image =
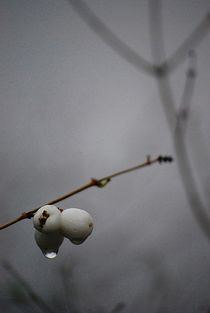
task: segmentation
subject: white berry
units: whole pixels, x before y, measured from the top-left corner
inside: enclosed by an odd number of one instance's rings
[[[60,230],[61,234],[69,239],[72,243],[76,244],[80,244],[85,241],[85,240],[91,233],[93,229],[93,220],[90,214],[84,210],[76,208],[71,208],[64,210],[61,214],[61,225]]]
[[[35,213],[35,214],[33,218],[33,223],[35,228],[39,231],[45,233],[59,232],[61,219],[61,213],[59,209],[56,206],[52,205],[46,205],[42,207]]]
[[[62,243],[64,239],[65,238],[61,235],[57,233],[47,233],[49,234],[38,232],[40,231],[35,230],[35,235],[34,233],[35,240],[37,244],[41,250],[44,255],[48,258],[52,258],[56,257],[60,246]]]

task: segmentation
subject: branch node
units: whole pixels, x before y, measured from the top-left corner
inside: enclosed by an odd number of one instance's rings
[[[101,179],[98,180],[94,178],[91,178],[91,180],[93,184],[94,185],[100,188],[102,188],[106,186],[111,180],[111,178],[109,177]]]
[[[154,65],[154,72],[157,78],[158,77],[163,77],[167,74],[168,70],[168,67],[166,62],[163,63],[159,65]]]
[[[35,215],[33,213],[29,212],[23,212],[21,215],[21,219],[30,219]]]
[[[194,78],[196,77],[196,73],[197,74],[195,69],[191,68],[187,70],[187,77]]]
[[[151,156],[149,155],[147,155],[146,160],[147,164],[150,165],[151,163]]]

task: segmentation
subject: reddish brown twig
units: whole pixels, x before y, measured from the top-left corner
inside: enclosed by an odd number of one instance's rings
[[[106,186],[111,180],[112,178],[131,172],[145,167],[151,165],[155,163],[172,162],[173,158],[170,156],[159,156],[153,159],[151,159],[148,155],[145,162],[136,166],[131,167],[121,171],[116,172],[110,175],[103,177],[99,179],[92,178],[89,182],[72,191],[57,198],[47,203],[49,205],[55,204],[64,200],[91,187],[97,187],[102,188]],[[7,223],[0,226],[0,230],[1,230],[10,226],[24,219],[29,219],[33,217],[36,212],[41,206],[38,207],[30,211],[22,213],[19,217]]]

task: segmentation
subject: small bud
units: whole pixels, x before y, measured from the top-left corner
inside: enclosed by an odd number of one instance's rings
[[[93,220],[89,213],[84,210],[79,209],[75,208],[65,209],[61,214],[61,226],[60,231],[62,235],[66,237],[73,243],[78,245],[79,244],[83,243],[86,239],[91,233],[93,229]]]
[[[61,216],[61,212],[60,211],[56,206],[52,205],[46,205],[42,207],[35,213],[33,220],[34,228],[41,232],[46,233],[58,232],[60,227]]]
[[[47,233],[49,234],[38,232],[40,231],[35,230],[35,235],[34,233],[35,240],[37,244],[41,250],[44,255],[48,258],[55,258],[57,255],[59,248],[62,243],[64,239],[64,237],[58,233]]]

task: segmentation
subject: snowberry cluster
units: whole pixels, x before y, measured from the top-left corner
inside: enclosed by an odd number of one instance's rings
[[[61,211],[57,207],[53,205],[45,205],[38,210],[35,214],[33,220],[35,231],[35,240],[37,244],[42,251],[45,256],[49,258],[53,258],[57,255],[59,248],[63,241],[65,237],[69,239],[72,243],[78,245],[84,242],[91,233],[93,229],[93,220],[89,213],[84,210],[76,208],[71,208]]]

